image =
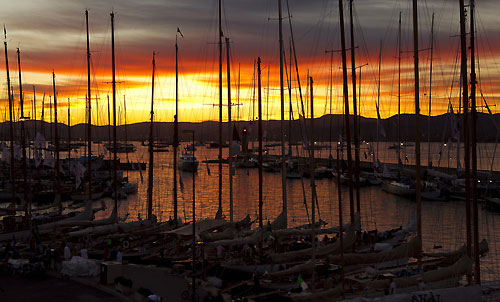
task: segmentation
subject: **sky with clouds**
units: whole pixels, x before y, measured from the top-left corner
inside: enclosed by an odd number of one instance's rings
[[[17,107],[19,99],[16,48],[20,48],[26,106],[31,107],[35,85],[38,113],[41,109],[43,98],[47,109],[52,93],[52,70],[56,75],[57,94],[60,109],[71,103],[72,124],[83,122],[85,114],[85,96],[87,89],[85,10],[89,11],[90,42],[92,63],[92,98],[94,109],[94,123],[107,124],[107,95],[111,95],[111,39],[110,12],[115,11],[115,39],[117,63],[117,97],[121,112],[126,104],[128,121],[135,122],[148,120],[151,96],[152,52],[156,52],[157,74],[155,81],[156,119],[162,121],[173,121],[175,93],[175,43],[177,26],[185,37],[178,36],[180,72],[179,92],[181,121],[216,120],[219,110],[214,106],[218,101],[218,0],[65,0],[23,0],[3,2],[0,20],[6,26],[11,77]],[[399,13],[402,19],[402,112],[413,113],[413,48],[411,0],[353,0],[354,31],[357,65],[369,64],[361,69],[361,114],[376,117],[379,48],[382,44],[380,109],[382,117],[387,117],[397,112],[397,40]],[[251,119],[254,99],[254,62],[259,55],[262,59],[262,75],[264,110],[271,120],[279,118],[279,77],[278,0],[224,0],[222,10],[223,34],[229,38],[233,103],[240,102],[241,106],[235,107],[233,119]],[[315,80],[315,114],[320,115],[330,112],[330,98],[333,113],[341,112],[342,80],[340,54],[334,52],[333,59],[324,51],[340,49],[338,0],[288,0],[289,4],[302,90],[305,95],[308,74]],[[427,113],[428,104],[431,22],[433,12],[435,38],[432,92],[432,115],[446,112],[449,102],[458,107],[458,66],[456,62],[459,43],[459,17],[458,0],[423,1],[419,0],[420,71],[422,112]],[[500,91],[499,43],[496,38],[500,33],[500,1],[484,0],[477,3],[476,18],[480,89],[489,104],[499,103]],[[290,70],[289,62],[290,28],[286,0],[283,0],[283,31],[288,74]],[[297,77],[293,65],[291,82],[294,111],[298,109]],[[7,90],[4,62],[0,67],[4,77],[0,102],[7,103]],[[346,28],[346,43],[350,45],[348,1],[344,1]],[[227,104],[226,49],[224,45],[224,88],[223,99]]]

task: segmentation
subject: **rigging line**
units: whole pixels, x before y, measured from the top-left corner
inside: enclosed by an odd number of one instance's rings
[[[394,88],[396,80],[395,79],[397,72],[398,74],[397,67],[397,61],[400,54],[399,53],[399,48],[397,44],[396,47],[392,48],[394,49],[393,64],[393,69],[391,82],[390,91],[394,91],[395,90]],[[391,111],[394,95],[391,93],[389,97],[389,112],[391,112]]]
[[[397,9],[399,6],[397,1],[396,1],[393,7],[390,18],[388,18],[388,21],[387,26],[383,35],[382,39],[384,42],[389,35],[389,31],[391,30],[392,31],[393,30],[393,26],[395,18],[395,14],[397,14],[398,9]],[[356,7],[355,6],[353,11],[356,17],[355,18],[357,21],[358,24],[358,15]]]
[[[301,186],[303,198],[303,203],[305,207],[307,218],[309,223],[311,223],[310,217],[309,215],[307,199],[306,194],[305,185],[303,177],[301,177]],[[284,52],[284,59],[285,65],[284,63],[288,87],[288,89],[291,89],[291,78],[292,74],[290,72],[290,80],[288,76],[288,71],[286,61],[285,50]],[[299,154],[298,144],[295,145],[296,150],[296,154]],[[293,120],[293,111],[290,107],[291,113],[291,117]],[[318,207],[318,216],[319,214],[319,205]],[[316,198],[316,203],[318,202],[317,199],[317,195]],[[299,126],[300,128],[300,124],[299,122]],[[291,65],[290,68],[291,70]]]
[[[311,223],[310,216],[309,216],[307,199],[306,194],[305,185],[303,177],[301,177],[301,189],[303,199],[303,203],[305,207],[307,216],[308,222]],[[290,80],[288,83],[289,87],[291,84],[293,73],[291,72],[290,73]],[[296,152],[297,155],[301,154],[299,153],[298,144],[295,144]],[[297,102],[297,109],[298,107],[298,100],[297,91],[295,91],[295,98]],[[292,119],[294,119],[293,115],[293,111],[294,110],[290,109],[291,111]],[[299,121],[299,128],[301,128],[301,124]],[[289,51],[291,52],[294,50],[292,49]],[[290,71],[291,71],[292,65],[291,67],[290,65]],[[299,129],[300,133],[302,133],[301,129],[300,131]],[[286,69],[286,65],[285,63],[285,67]],[[288,77],[288,72],[287,75]]]
[[[362,45],[361,49],[363,50],[365,54],[371,53],[368,49],[368,48],[360,22],[357,14],[356,7],[354,7],[353,12],[357,25],[357,31],[356,31],[358,39],[361,37]],[[375,67],[372,67],[372,65],[369,65],[368,68],[369,72],[373,77],[376,83],[378,82],[376,73],[375,72]],[[368,60],[371,61],[373,60]]]
[[[222,0],[222,6],[223,16],[225,27],[225,33],[223,28],[223,36],[226,37],[231,37],[229,26],[228,19],[228,15],[226,12],[226,4],[224,0]]]
[[[442,132],[442,135],[440,143],[439,155],[438,159],[437,166],[440,167],[440,163],[442,158],[444,142],[446,133],[447,133],[450,120],[449,109],[449,105],[448,107],[447,116],[446,116],[444,128]]]
[[[82,22],[80,26],[80,34],[77,36],[81,39],[77,41],[76,40],[75,45],[72,49],[74,50],[69,58],[71,63],[69,69],[69,73],[66,73],[62,76],[66,77],[69,81],[71,78],[72,73],[75,72],[75,66],[77,61],[78,63],[77,57],[79,57],[79,55],[80,51],[79,51],[77,46],[83,44],[83,39],[81,34],[84,32],[85,19],[83,16],[82,21]],[[82,72],[82,71],[79,67],[78,71]],[[26,53],[24,56],[26,57]],[[29,54],[28,57],[29,59]]]
[[[493,153],[491,157],[492,160],[491,161],[490,170],[488,178],[489,180],[492,175],[492,174],[494,167],[494,160],[496,156],[497,147],[500,136],[500,128],[493,117],[493,116],[490,110],[481,90],[480,88],[480,91],[481,97],[484,102],[485,105],[488,109],[488,114],[490,117],[497,131],[497,134],[494,147]],[[489,182],[488,185],[489,187]]]
[[[217,18],[215,17],[217,13],[217,1],[211,1],[211,7],[210,16],[209,20],[213,20],[212,21],[209,26],[206,26],[206,30],[204,36],[203,34],[204,39],[201,54],[200,62],[203,62],[203,70],[196,73],[194,80],[198,82],[213,82],[213,78],[215,69],[215,60],[208,60],[209,55],[212,58],[216,57],[216,48],[210,45],[212,41],[217,40],[218,35],[217,22]],[[202,85],[203,92],[202,93],[203,97],[201,97],[203,104],[206,104],[207,99],[211,100],[215,97],[215,93],[214,88],[209,85]],[[203,109],[201,118],[204,119],[205,112]],[[209,110],[209,120],[211,120],[210,116],[213,110]],[[214,33],[214,37],[210,36]]]
[[[484,24],[482,23],[482,19],[478,13],[478,18],[475,20],[479,19],[481,23],[483,30],[478,33],[480,35],[481,45],[482,43],[484,49],[487,49],[484,45],[484,40],[486,40],[486,42],[490,51],[491,56],[490,60],[493,60],[493,64],[491,64],[492,65],[494,65],[497,72],[496,74],[500,74],[500,71],[499,71],[497,62],[495,60],[495,55],[494,57],[493,52],[491,49],[491,45],[487,35],[482,36],[481,32],[483,31],[487,31],[484,29]],[[488,79],[489,85],[491,87],[495,87],[492,82],[491,78]],[[482,83],[483,81],[481,78],[479,82],[480,87],[483,87]],[[476,43],[478,43],[478,39],[476,39]],[[489,63],[488,66],[490,66],[490,65]]]
[[[453,89],[455,81],[455,76],[459,73],[457,72],[458,68],[458,60],[460,53],[460,48],[458,44],[457,46],[457,50],[456,55],[455,62],[453,66],[453,71],[450,85],[447,86],[450,86],[449,97],[448,99],[450,104],[452,104],[452,97]],[[457,81],[460,82],[460,79]],[[458,106],[457,108],[459,108]]]
[[[309,53],[306,59],[306,65],[311,67],[313,71],[319,79],[323,77],[323,69],[320,67],[323,66],[325,62],[323,60],[322,64],[317,64],[319,63],[316,57],[316,55],[318,52],[319,43],[322,41],[321,37],[326,17],[328,11],[326,7],[328,3],[323,1],[323,5],[320,11],[320,15],[315,25],[312,25],[311,29],[306,31],[305,39],[312,36],[312,41],[309,45]],[[308,33],[314,29],[314,33],[310,34]]]
[[[357,37],[361,36],[362,40],[362,46],[359,52],[363,56],[367,63],[368,62],[372,62],[372,61],[369,55],[369,54],[373,52],[368,51],[368,48],[367,43],[364,37],[363,26],[362,28],[358,13],[357,12],[357,7],[353,5],[353,13],[356,24],[355,28],[356,34]],[[363,86],[365,91],[366,90],[372,90],[372,96],[375,94],[373,94],[376,89],[376,85],[373,85],[372,82],[368,82],[371,84],[366,84],[366,82]],[[376,78],[376,67],[374,66],[368,65],[368,74]],[[366,100],[364,103],[367,104]],[[368,89],[366,88],[368,85]],[[375,83],[377,82],[376,80]]]

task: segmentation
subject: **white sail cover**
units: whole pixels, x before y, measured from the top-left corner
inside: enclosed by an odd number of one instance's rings
[[[80,185],[86,169],[79,161],[74,167],[73,171],[75,178],[75,186],[77,189]]]
[[[62,268],[61,273],[63,276],[78,277],[84,277],[95,276],[99,274],[99,268],[95,261],[90,260],[77,256],[73,256],[70,261],[62,261]]]
[[[54,168],[55,164],[55,160],[51,153],[47,151],[45,153],[45,157],[43,161],[43,165],[52,168]]]

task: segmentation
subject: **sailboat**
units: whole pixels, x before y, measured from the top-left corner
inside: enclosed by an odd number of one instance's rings
[[[416,191],[415,184],[416,183],[411,180],[407,179],[401,179],[403,180],[387,182],[382,184],[382,190],[389,193],[400,196],[404,197],[411,198],[415,197]]]
[[[117,221],[118,201],[118,182],[117,175],[118,163],[116,153],[114,153],[113,166],[113,194],[112,194],[114,202],[113,210],[109,218],[99,221],[94,221],[92,224],[86,224],[90,226],[95,225],[100,225],[113,223]],[[113,106],[114,112],[113,110],[114,125],[113,129],[114,137],[114,142],[116,142],[116,96],[115,65],[114,42],[114,13],[109,14],[111,18],[112,60],[112,74]],[[89,182],[87,192],[72,194],[71,196],[74,201],[84,201],[88,204],[91,204],[93,200],[97,199],[103,196],[104,192],[102,191],[93,190],[91,182],[92,171],[88,170]],[[85,12],[87,28],[87,46],[88,88],[88,95],[90,95],[90,52],[89,41],[88,18],[88,11],[86,10]],[[91,170],[91,163],[92,159],[91,152],[91,140],[90,131],[91,127],[90,110],[90,97],[88,98],[89,104],[89,117],[88,132],[89,130],[88,145],[89,150],[88,157],[88,168]],[[88,193],[88,197],[84,196]]]
[[[116,147],[111,143],[105,143],[104,146],[108,151],[113,153],[116,150],[117,153],[132,153],[136,151],[137,150],[134,144],[132,143],[117,142]]]
[[[382,164],[382,172],[375,171],[375,176],[376,176],[387,181],[382,184],[382,190],[395,195],[410,198],[415,197],[416,192],[414,180],[406,178],[401,178],[399,170],[390,169],[387,164]],[[398,132],[398,143],[388,148],[396,150],[398,157],[398,165],[401,165],[400,153],[402,145],[400,137],[400,119],[401,97],[401,12],[399,16],[398,45],[398,126],[397,124]],[[376,162],[374,157],[374,166],[379,165],[378,152],[379,150],[378,143],[380,116],[379,112],[380,108],[380,88],[381,78],[380,80],[381,66],[382,41],[380,45],[379,57],[378,80],[378,90],[377,113],[377,147]]]
[[[169,148],[170,144],[166,142],[155,142],[157,143],[153,144],[153,152],[169,152],[168,146]]]

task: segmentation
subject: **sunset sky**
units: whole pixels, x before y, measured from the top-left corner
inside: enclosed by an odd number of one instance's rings
[[[175,93],[175,39],[178,26],[185,37],[179,37],[179,91],[180,121],[218,120],[218,56],[218,0],[212,0],[24,0],[3,2],[0,12],[0,22],[6,25],[11,79],[15,94],[16,107],[20,105],[16,48],[20,47],[25,107],[30,112],[33,98],[33,84],[36,88],[37,118],[40,118],[44,93],[46,109],[52,92],[52,69],[56,75],[60,121],[67,123],[68,97],[71,104],[71,124],[82,123],[85,116],[85,96],[87,89],[85,11],[89,10],[90,43],[92,63],[92,89],[93,123],[107,124],[107,95],[111,95],[111,35],[110,12],[115,11],[115,34],[117,65],[117,99],[122,114],[126,98],[127,122],[148,121],[151,96],[152,51],[156,51],[155,112],[157,121],[173,121]],[[361,112],[363,116],[376,117],[379,45],[382,44],[381,89],[380,104],[382,118],[397,114],[397,39],[399,11],[402,15],[402,113],[413,113],[413,49],[411,0],[354,0],[354,22],[357,65],[369,64],[362,68]],[[223,34],[230,39],[232,97],[235,104],[238,96],[238,69],[240,73],[239,107],[233,106],[233,119],[247,120],[252,118],[254,59],[262,57],[262,75],[264,118],[280,119],[279,79],[278,0],[224,0],[223,5]],[[341,114],[342,79],[340,53],[333,54],[333,66],[325,50],[340,49],[338,0],[289,0],[304,101],[308,74],[314,78],[315,117],[330,112],[329,71],[333,70],[332,112]],[[432,115],[446,113],[450,96],[454,108],[458,108],[459,66],[456,61],[459,48],[459,12],[457,0],[419,1],[421,111],[426,115],[428,110],[431,16],[435,13],[435,38],[432,92]],[[483,0],[477,1],[476,18],[479,92],[483,95],[489,105],[500,104],[500,17],[500,0]],[[3,105],[0,113],[3,120],[8,102],[4,55],[2,55],[2,76],[0,101]],[[298,100],[297,77],[292,67],[292,98],[294,117],[297,118]],[[283,26],[287,66],[289,58],[290,26],[286,17]],[[223,47],[223,101],[227,104],[226,51]],[[348,1],[345,1],[346,43],[350,45]],[[283,0],[283,16],[287,17],[287,1]],[[227,120],[227,105],[224,110],[224,120]],[[348,54],[349,78],[351,62]],[[500,108],[492,107],[493,112],[498,112]],[[118,122],[123,123],[123,113]]]

